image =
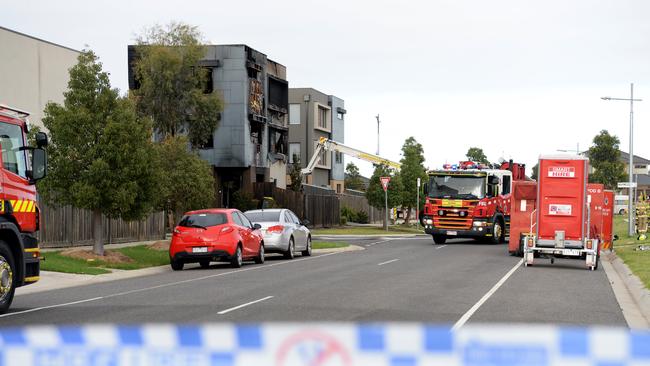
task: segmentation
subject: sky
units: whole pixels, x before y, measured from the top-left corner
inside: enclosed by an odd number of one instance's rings
[[[558,150],[587,150],[598,131],[606,129],[620,138],[622,150],[628,151],[630,105],[624,101],[601,101],[602,96],[630,98],[630,83],[635,83],[635,97],[645,100],[635,104],[635,154],[650,158],[650,68],[650,2],[646,0],[462,0],[394,1],[379,0],[199,1],[122,1],[38,1],[26,0],[3,3],[0,25],[76,49],[90,48],[98,54],[115,87],[127,90],[127,47],[146,27],[178,21],[197,26],[209,44],[247,44],[286,66],[290,87],[311,87],[346,100],[345,144],[374,154],[377,148],[376,115],[380,116],[380,155],[399,161],[402,143],[411,135],[423,145],[428,169],[463,160],[468,147],[481,147],[491,161],[511,158],[532,168],[541,154],[556,154]],[[372,166],[365,162],[357,162],[363,175],[371,176]]]

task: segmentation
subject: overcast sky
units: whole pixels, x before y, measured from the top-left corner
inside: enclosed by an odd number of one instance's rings
[[[629,82],[635,82],[635,95],[646,100],[635,105],[635,154],[650,158],[650,66],[650,0],[528,0],[330,1],[188,1],[79,1],[4,1],[0,15],[0,25],[76,49],[91,47],[100,57],[115,87],[127,90],[126,46],[146,27],[178,20],[197,26],[211,44],[245,43],[287,66],[290,87],[311,87],[346,100],[346,144],[373,153],[376,149],[376,114],[381,118],[381,155],[397,161],[403,141],[411,135],[424,145],[427,167],[438,168],[444,163],[460,161],[470,146],[482,147],[491,161],[509,157],[533,166],[540,154],[555,153],[557,149],[586,149],[597,132],[605,128],[620,138],[622,150],[628,151],[629,103],[600,100],[600,96],[629,97]],[[363,174],[370,175],[373,168],[367,163],[358,163]]]

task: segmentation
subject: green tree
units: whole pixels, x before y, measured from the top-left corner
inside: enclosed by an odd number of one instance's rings
[[[475,147],[470,147],[467,152],[466,154],[466,158],[471,161],[483,164],[490,164],[490,163],[483,151],[483,149]]]
[[[187,133],[192,147],[199,147],[205,144],[217,127],[219,115],[222,109],[222,101],[216,93],[206,93],[212,86],[206,85],[209,81],[209,69],[199,67],[199,62],[204,56],[207,50],[201,40],[202,36],[196,27],[181,23],[171,23],[165,27],[155,26],[147,29],[137,40],[136,52],[138,56],[133,65],[136,79],[141,86],[132,92],[137,102],[137,108],[140,115],[150,117],[157,133],[164,137],[175,136],[180,133]]]
[[[608,130],[602,130],[599,134],[594,137],[592,146],[588,149],[588,156],[590,160],[590,164],[594,168],[594,172],[589,177],[589,181],[593,183],[601,183],[605,185],[606,189],[616,189],[618,182],[627,180],[627,176],[624,163],[620,159],[620,152],[619,147],[620,141],[617,136],[609,134]]]
[[[185,212],[190,210],[204,208],[213,206],[215,202],[215,182],[212,167],[198,156],[198,154],[188,149],[188,140],[185,136],[167,137],[162,143],[155,144],[160,167],[165,173],[160,180],[159,185],[161,189],[158,202],[158,208],[166,210],[168,217],[168,224],[170,228],[174,227],[175,219]]]
[[[402,154],[400,174],[403,186],[402,200],[401,204],[406,210],[405,222],[408,226],[411,216],[411,210],[417,207],[418,192],[417,181],[418,177],[424,183],[427,177],[426,170],[424,166],[424,153],[422,145],[416,141],[414,137],[409,137],[405,142],[402,148]],[[423,207],[424,201],[424,194],[419,194],[419,207]]]
[[[536,166],[531,167],[533,168],[532,169],[531,179],[536,180],[538,179],[538,177],[539,163],[538,163],[534,165]]]
[[[388,208],[396,207],[401,205],[403,186],[400,176],[392,171],[385,165],[375,165],[375,169],[371,178],[369,184],[366,194],[369,204],[379,209],[385,209],[385,200],[384,191],[381,184],[380,177],[392,177],[388,187]],[[384,216],[384,220],[383,224],[385,230],[388,224]]]
[[[345,176],[345,187],[348,189],[364,191],[365,189],[358,167],[352,162],[351,162],[346,165]]]
[[[290,175],[290,183],[289,188],[296,192],[300,192],[302,185],[302,177],[300,161],[300,157],[298,154],[294,154],[293,158],[293,162],[290,166],[289,177]]]
[[[43,122],[50,134],[48,177],[39,186],[42,197],[51,204],[70,205],[80,208],[92,210],[94,246],[92,251],[101,256],[104,252],[102,234],[102,214],[112,218],[120,217],[126,220],[134,220],[142,218],[150,212],[158,193],[157,179],[159,174],[151,141],[152,127],[148,119],[138,117],[131,99],[119,97],[118,90],[110,87],[108,74],[103,71],[97,56],[91,50],[85,50],[78,57],[78,63],[69,70],[70,78],[63,105],[48,103],[45,108]]]

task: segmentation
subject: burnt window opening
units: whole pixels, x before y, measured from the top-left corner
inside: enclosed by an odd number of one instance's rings
[[[210,135],[206,142],[205,142],[198,147],[201,149],[210,149],[214,148],[214,142],[213,135]]]
[[[285,81],[275,77],[270,76],[268,79],[268,85],[269,97],[268,95],[269,109],[271,109],[283,113],[288,113],[288,83]]]
[[[277,154],[282,154],[286,155],[288,148],[286,132],[269,129],[269,152]]]
[[[214,89],[213,73],[213,69],[211,68],[206,67],[207,68],[204,68],[205,72],[204,79],[205,83],[203,89],[204,94],[209,94],[213,93]]]

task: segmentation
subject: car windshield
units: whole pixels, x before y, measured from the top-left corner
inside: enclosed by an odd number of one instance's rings
[[[429,192],[429,196],[432,198],[451,198],[474,199],[482,199],[485,195],[485,177],[450,175],[438,175],[430,177]]]
[[[280,211],[249,211],[244,214],[249,218],[250,221],[255,222],[280,222]]]
[[[201,227],[205,228],[213,226],[221,225],[227,223],[227,218],[225,214],[221,213],[204,213],[198,214],[187,215],[182,218],[178,226],[187,227]]]

